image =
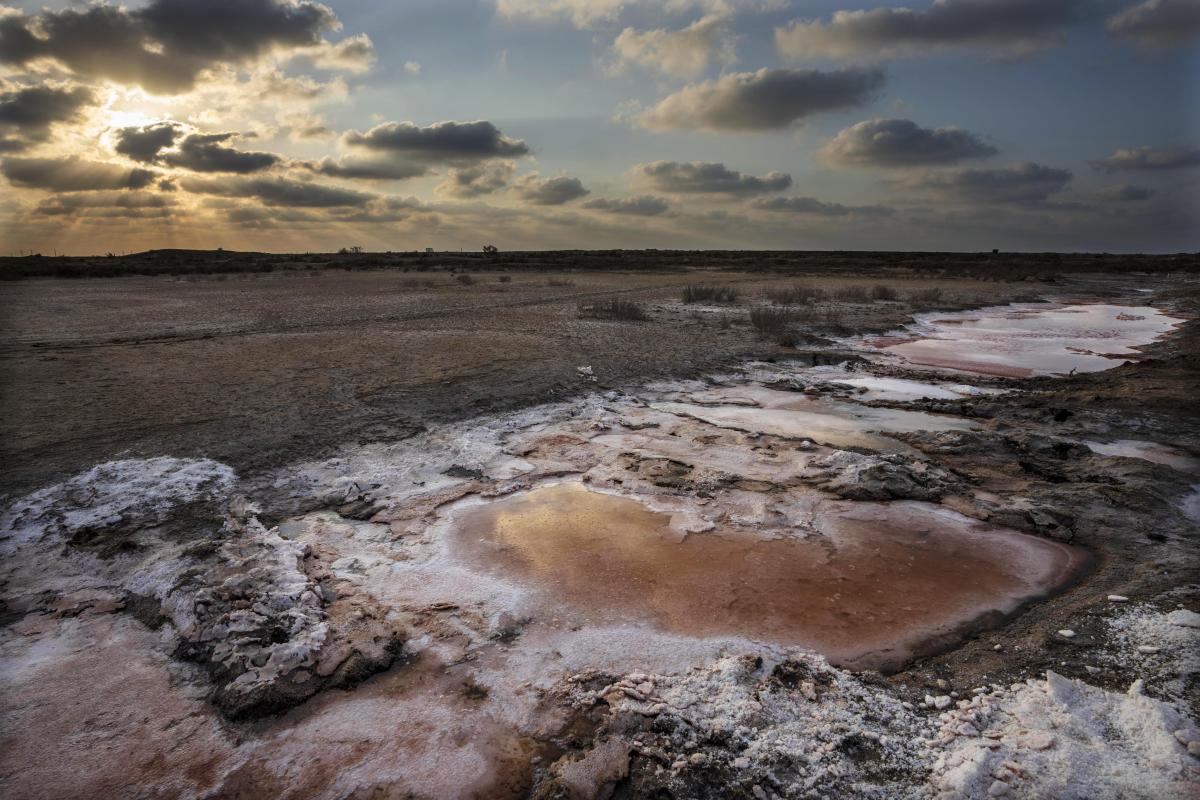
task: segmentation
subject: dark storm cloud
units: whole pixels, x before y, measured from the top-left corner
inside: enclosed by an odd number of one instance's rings
[[[825,202],[809,197],[777,197],[757,200],[751,205],[762,210],[828,217],[840,217],[852,215],[871,216],[891,216],[895,210],[886,206],[848,206],[836,203]]]
[[[656,216],[668,211],[669,205],[665,199],[649,195],[643,195],[630,198],[610,199],[598,198],[582,204],[585,208],[604,211],[610,213],[635,216]]]
[[[5,158],[0,164],[0,170],[9,181],[16,186],[62,192],[89,191],[111,189],[140,189],[146,187],[157,177],[157,173],[143,169],[87,160],[76,157],[54,158]]]
[[[134,160],[145,163],[157,161],[160,151],[173,145],[180,131],[176,126],[170,123],[153,124],[155,125],[125,127],[116,131],[115,151]]]
[[[1142,201],[1152,197],[1157,193],[1151,188],[1128,184],[1120,184],[1101,188],[1093,193],[1094,198],[1103,202],[1128,203]]]
[[[425,175],[430,171],[426,166],[402,160],[383,158],[369,159],[344,157],[339,159],[327,158],[305,164],[308,169],[319,174],[337,178],[378,181],[391,180],[402,180]]]
[[[922,128],[910,120],[900,119],[875,119],[858,123],[841,131],[824,148],[825,155],[831,160],[839,163],[864,166],[901,167],[952,163],[965,159],[993,156],[999,151],[977,135],[956,127],[945,127],[933,129]]]
[[[1091,13],[1087,0],[937,0],[925,9],[882,7],[868,10],[838,11],[828,20],[798,20],[776,30],[776,45],[781,54],[795,59],[816,58],[873,58],[904,55],[920,55],[953,48],[983,48],[1006,57],[1022,56],[1062,42],[1064,28]]]
[[[458,122],[446,121],[422,127],[410,122],[390,122],[377,125],[366,132],[350,131],[341,138],[347,146],[388,153],[425,163],[448,163],[471,162],[494,158],[507,158],[527,155],[531,151],[524,141],[504,136],[496,126],[487,121]]]
[[[0,64],[21,65],[40,59],[52,59],[78,75],[140,85],[155,93],[172,94],[190,90],[201,71],[218,65],[247,63],[270,51],[311,47],[320,44],[322,33],[338,25],[332,11],[322,4],[301,0],[152,0],[142,8],[132,9],[104,4],[79,9],[47,10],[35,16],[12,14],[0,17]]]
[[[846,69],[831,71],[775,69],[764,68],[756,72],[728,74],[716,80],[685,87],[636,117],[637,123],[651,130],[683,129],[717,131],[758,131],[785,128],[794,122],[819,112],[850,108],[868,101],[884,83],[884,74],[878,69]]]
[[[744,174],[728,168],[722,163],[657,161],[651,163],[636,165],[632,171],[636,179],[659,191],[677,194],[722,194],[746,196],[781,191],[792,185],[791,176],[777,172],[770,172],[761,177]]]
[[[168,153],[162,157],[163,163],[197,172],[220,172],[247,174],[268,169],[281,161],[280,157],[273,153],[237,150],[222,144],[237,135],[230,132],[213,134],[189,134],[180,143],[178,152]]]
[[[1120,148],[1107,158],[1089,161],[1089,164],[1100,171],[1110,173],[1122,170],[1172,170],[1200,166],[1200,147],[1152,147],[1144,146],[1135,148]]]
[[[1073,179],[1070,170],[1053,168],[1030,162],[1018,162],[999,169],[962,169],[942,171],[928,171],[905,182],[911,188],[948,199],[984,203],[1006,203],[1033,207],[1047,204],[1049,196],[1062,190]]]
[[[1195,0],[1147,0],[1114,16],[1109,20],[1108,29],[1113,36],[1128,39],[1143,47],[1158,48],[1178,46],[1200,37],[1200,3]]]
[[[590,194],[579,179],[567,176],[559,176],[547,178],[541,178],[534,173],[520,177],[512,186],[512,191],[522,202],[533,205],[561,205]]]
[[[282,178],[253,178],[232,177],[228,178],[188,178],[180,181],[181,187],[187,192],[233,198],[255,198],[268,205],[307,208],[322,208],[346,206],[365,206],[376,196],[360,192]]]
[[[73,121],[79,117],[83,109],[96,101],[92,90],[82,87],[59,87],[48,85],[22,87],[0,92],[0,152],[16,152],[48,140],[53,124]]]

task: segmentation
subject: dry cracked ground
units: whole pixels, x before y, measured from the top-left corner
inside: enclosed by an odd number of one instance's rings
[[[746,311],[795,279],[715,273],[520,275],[482,287],[434,275],[406,285],[393,273],[177,282],[162,278],[24,282],[7,286],[2,348],[5,463],[0,572],[0,779],[5,797],[256,798],[1189,798],[1200,792],[1200,560],[1200,418],[1194,410],[1200,285],[1194,275],[1078,276],[1052,284],[904,278],[805,278],[824,295],[791,298],[788,345],[755,339]],[[580,319],[576,306],[616,296],[641,302],[649,321]],[[699,280],[739,287],[741,303],[681,304],[680,289]],[[873,302],[845,286],[892,286]]]

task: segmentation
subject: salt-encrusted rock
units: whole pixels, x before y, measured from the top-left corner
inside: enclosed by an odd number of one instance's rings
[[[1009,784],[1001,780],[995,780],[989,787],[987,792],[989,797],[999,797],[1007,794],[1011,788]]]
[[[1075,631],[1068,629],[1062,629],[1057,631],[1058,635],[1062,637],[1068,639],[1073,639],[1076,635]]]
[[[1122,595],[1111,594],[1107,596],[1108,600],[1112,602],[1127,602],[1129,598]]]
[[[933,698],[933,705],[937,710],[942,710],[949,708],[953,701],[951,697],[943,695]]]
[[[1038,731],[1029,734],[1021,741],[1024,747],[1031,750],[1040,751],[1048,749],[1054,745],[1055,741],[1054,736],[1050,733]]]
[[[1167,614],[1167,620],[1170,624],[1183,627],[1196,628],[1200,628],[1200,614],[1189,610],[1178,609]]]
[[[880,501],[899,499],[907,499],[936,501],[952,491],[959,484],[952,474],[926,461],[911,460],[898,455],[868,455],[847,451],[840,451],[812,463],[818,471],[817,486],[847,499]]]

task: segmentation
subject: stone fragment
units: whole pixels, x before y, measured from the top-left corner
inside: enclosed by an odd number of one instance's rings
[[[1075,631],[1068,629],[1062,629],[1057,631],[1058,635],[1062,637],[1068,639],[1073,639],[1076,635]]]
[[[1183,627],[1196,628],[1200,628],[1200,614],[1189,610],[1180,609],[1167,613],[1167,620],[1170,624]]]
[[[1010,789],[1010,785],[1000,780],[996,780],[989,786],[988,793],[987,791],[989,797],[999,797],[1007,794]]]

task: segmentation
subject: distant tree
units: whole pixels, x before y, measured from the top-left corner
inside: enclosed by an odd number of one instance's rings
[[[490,255],[498,253],[498,248],[494,245],[489,244],[485,244],[482,249],[484,253]]]

